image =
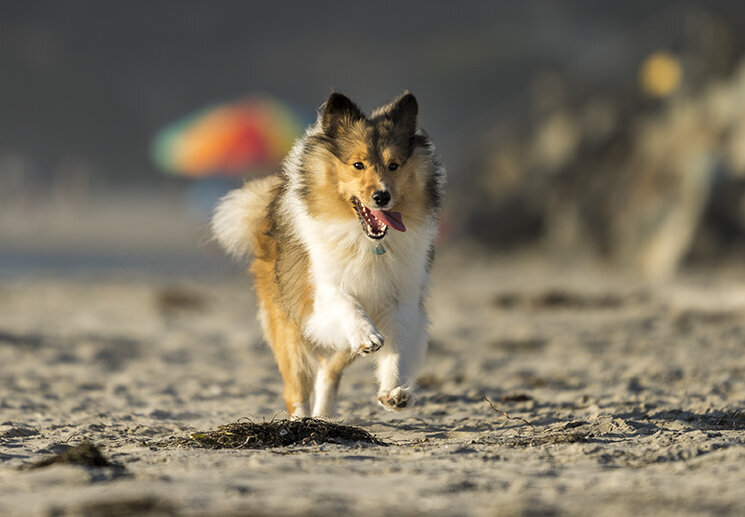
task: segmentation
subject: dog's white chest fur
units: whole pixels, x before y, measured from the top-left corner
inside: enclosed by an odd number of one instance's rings
[[[401,305],[419,305],[427,282],[427,255],[434,233],[430,227],[411,228],[403,234],[389,228],[387,236],[379,242],[367,238],[360,229],[358,220],[322,224],[306,221],[315,231],[304,235],[315,235],[313,239],[304,239],[310,258],[311,283],[314,289],[314,311],[306,323],[305,334],[319,344],[339,348],[350,347],[350,328],[360,323],[340,321],[349,318],[350,306],[357,304],[372,319],[375,326],[385,326],[387,320],[395,316]],[[387,251],[383,254],[372,253],[379,244]]]

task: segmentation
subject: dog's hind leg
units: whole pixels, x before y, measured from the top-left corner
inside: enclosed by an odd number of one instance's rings
[[[314,401],[312,415],[314,417],[334,417],[336,409],[336,401],[340,382],[343,369],[351,363],[357,355],[347,350],[339,350],[327,357],[322,357],[319,361],[319,367],[316,374],[314,393]]]
[[[287,409],[293,418],[302,418],[310,416],[310,397],[312,390],[314,369],[311,358],[301,350],[294,352],[290,350],[295,347],[303,347],[297,342],[293,341],[285,343],[289,353],[283,353],[275,350],[275,355],[284,383],[283,395]]]
[[[261,319],[264,327],[284,382],[284,388],[283,395],[288,411],[293,418],[301,418],[310,416],[310,396],[312,391],[316,362],[310,353],[310,349],[304,341],[297,326],[286,318],[280,308],[271,304],[262,304]]]

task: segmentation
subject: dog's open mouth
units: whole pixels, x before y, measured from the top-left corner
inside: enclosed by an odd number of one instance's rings
[[[382,239],[386,234],[389,226],[403,233],[406,229],[402,221],[402,217],[400,212],[396,212],[384,210],[372,210],[363,205],[357,197],[352,198],[353,205],[364,230],[367,236],[374,240]]]

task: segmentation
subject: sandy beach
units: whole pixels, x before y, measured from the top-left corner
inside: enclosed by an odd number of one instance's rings
[[[588,517],[745,516],[745,2],[462,2],[405,1],[395,6],[367,2],[45,2],[4,2],[0,26],[0,223],[0,517],[141,516],[584,516]],[[245,181],[286,170],[302,201],[278,208],[273,219],[317,219],[286,234],[306,246],[346,227],[321,212],[360,210],[360,197],[374,196],[388,227],[417,229],[424,211],[439,204],[439,182],[413,170],[430,168],[424,129],[448,171],[429,299],[430,343],[412,406],[394,414],[379,407],[372,357],[359,357],[344,373],[335,421],[287,420],[278,368],[260,329],[251,279],[217,247],[209,226],[218,199]],[[368,236],[382,238],[383,227],[361,215]],[[373,110],[407,91],[416,96],[384,110]],[[319,115],[304,147],[290,148]],[[302,284],[300,268],[289,267],[290,277]]]
[[[342,381],[339,422],[364,428],[388,446],[347,443],[256,449],[211,450],[157,445],[162,441],[247,418],[257,422],[283,418],[280,377],[258,327],[250,280],[239,272],[198,276],[138,273],[4,276],[0,290],[0,515],[630,515],[735,515],[745,513],[745,354],[745,273],[732,269],[713,276],[688,270],[675,281],[653,288],[597,268],[548,266],[539,255],[492,257],[469,251],[445,249],[437,259],[430,303],[431,347],[414,408],[390,414],[375,405],[375,386],[370,360],[359,359]],[[120,467],[88,467],[61,464],[35,469],[22,468],[87,440]]]

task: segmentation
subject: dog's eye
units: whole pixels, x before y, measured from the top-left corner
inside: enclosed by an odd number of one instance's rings
[[[361,162],[355,162],[353,165],[356,169],[361,170],[365,168],[364,164]]]
[[[391,163],[390,165],[389,163],[388,169],[392,171],[396,170],[399,166],[397,163]]]

